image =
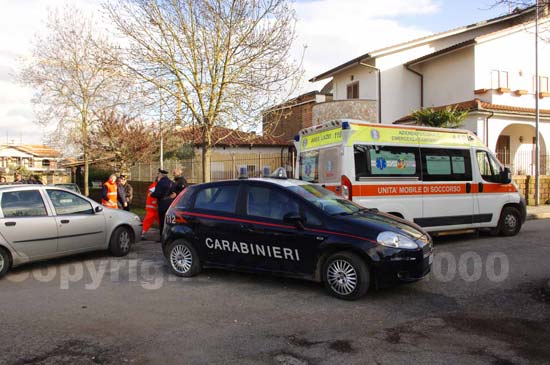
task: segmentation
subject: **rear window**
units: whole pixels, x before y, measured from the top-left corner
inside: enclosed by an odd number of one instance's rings
[[[238,185],[223,185],[221,186],[209,187],[201,189],[197,194],[195,201],[194,208],[197,209],[228,213],[235,213],[237,198],[239,187]]]

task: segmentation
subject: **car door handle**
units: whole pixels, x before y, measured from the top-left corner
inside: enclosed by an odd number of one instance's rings
[[[483,184],[484,183],[480,182],[478,184],[478,192],[483,192]]]
[[[11,222],[11,221],[9,222],[5,222],[5,226],[15,226],[16,224],[16,222]]]
[[[466,193],[470,193],[471,191],[471,183],[466,183]]]
[[[253,225],[245,223],[244,223],[240,225],[243,230],[250,232],[254,232],[255,230]]]
[[[66,224],[70,222],[70,220],[66,219],[64,219],[60,221],[62,224]]]

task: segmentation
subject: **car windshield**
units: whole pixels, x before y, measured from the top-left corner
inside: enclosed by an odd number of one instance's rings
[[[350,215],[367,209],[343,198],[324,188],[318,185],[312,184],[305,184],[303,185],[296,185],[287,188],[303,197],[314,204],[326,213],[330,215]]]

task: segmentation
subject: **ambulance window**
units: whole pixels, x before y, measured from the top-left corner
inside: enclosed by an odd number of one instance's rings
[[[358,145],[354,145],[354,153],[356,180],[366,177],[414,177],[419,176],[419,149],[412,147],[380,146]]]
[[[500,176],[501,166],[488,152],[484,151],[477,151],[477,159],[480,172],[481,176],[482,176],[483,180],[490,182],[500,182]]]
[[[422,148],[423,172],[423,181],[472,181],[470,150],[447,149],[430,148]]]
[[[236,205],[239,186],[237,185],[224,185],[220,186],[204,188],[198,192],[194,205],[195,209],[199,209],[213,211],[230,213],[234,213]]]
[[[306,152],[300,154],[300,180],[311,182],[318,182],[319,176],[318,168],[319,156],[319,151],[310,151]]]
[[[332,148],[325,149],[320,151],[319,156],[319,182],[325,183],[328,182],[339,182],[341,178],[341,160],[340,147]]]

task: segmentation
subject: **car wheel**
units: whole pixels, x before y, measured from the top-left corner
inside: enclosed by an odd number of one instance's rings
[[[522,223],[521,222],[521,215],[518,209],[511,207],[505,207],[502,211],[499,221],[499,231],[502,236],[514,236],[520,231]]]
[[[10,267],[10,258],[8,253],[4,248],[0,247],[0,278],[1,278],[6,275]]]
[[[199,258],[194,247],[185,241],[181,240],[177,240],[169,245],[167,251],[167,258],[171,271],[176,275],[182,277],[192,277],[199,273],[201,269]]]
[[[368,290],[370,283],[370,275],[367,265],[363,259],[354,253],[348,252],[339,252],[330,256],[323,265],[323,280],[325,287],[330,294],[338,298],[348,300],[355,300],[365,295]]]
[[[126,256],[130,252],[130,247],[134,242],[133,232],[130,228],[126,227],[118,227],[113,233],[110,240],[109,249],[110,252],[113,256],[118,257]]]

